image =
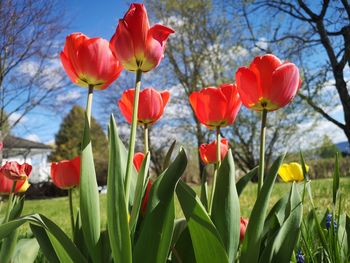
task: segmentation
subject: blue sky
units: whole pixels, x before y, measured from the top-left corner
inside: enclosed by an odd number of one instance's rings
[[[62,7],[66,12],[66,17],[70,22],[70,26],[62,35],[62,40],[67,35],[73,32],[81,32],[91,37],[102,37],[109,40],[115,31],[118,19],[123,17],[124,14],[128,9],[130,2],[122,0],[105,0],[101,1],[85,0],[61,0]],[[52,143],[62,120],[63,116],[48,111],[44,113],[42,108],[38,108],[28,115],[24,119],[14,130],[14,134],[22,137],[47,143]],[[337,128],[332,124],[324,120],[315,128],[320,135],[326,133],[332,136],[336,132],[338,136],[334,136],[336,142],[345,140],[345,136],[342,134],[341,130]],[[85,89],[72,85],[69,92],[73,94],[79,93],[83,96],[77,101],[83,106],[85,105]],[[337,119],[342,120],[342,114],[336,113]],[[95,97],[97,100],[99,95],[97,91]],[[95,108],[95,115],[98,115]],[[65,96],[66,94],[61,95]]]
[[[73,32],[81,32],[91,37],[102,37],[109,40],[115,31],[118,20],[123,17],[129,6],[130,1],[116,0],[105,0],[101,1],[85,0],[63,0],[60,2],[62,5],[62,9],[65,10],[66,17],[69,22],[69,26],[62,35],[63,40],[67,34],[68,35]],[[58,130],[63,117],[52,112],[48,111],[43,112],[43,108],[37,108],[25,117],[18,126],[14,128],[13,133],[18,136],[29,139],[52,144],[55,134]],[[73,86],[69,88],[74,92],[78,92],[82,94],[82,98],[77,101],[83,106],[85,105],[84,89],[76,86]],[[96,92],[94,97],[98,97],[99,94]],[[16,114],[12,117],[16,119]]]

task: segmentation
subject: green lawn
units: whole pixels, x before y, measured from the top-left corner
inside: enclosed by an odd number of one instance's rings
[[[23,214],[40,213],[48,217],[60,226],[70,235],[70,223],[69,218],[67,197],[59,198],[41,200],[29,200],[25,202]],[[311,187],[312,187],[315,205],[320,208],[320,212],[324,212],[327,207],[331,209],[332,195],[332,179],[320,179],[318,180],[312,181]],[[248,217],[254,203],[256,196],[256,189],[257,185],[250,183],[240,197],[242,216]],[[346,178],[341,178],[340,189],[340,193],[342,194],[343,208],[349,215],[350,211],[350,177]],[[277,183],[274,187],[271,200],[270,205],[274,204],[277,200],[289,191],[291,184]],[[102,227],[105,227],[106,221],[106,194],[101,194],[100,199],[101,205]],[[181,209],[177,201],[176,203],[176,213],[177,217],[182,217]],[[308,211],[310,208],[310,204],[307,197],[307,201],[305,204],[304,211]],[[29,230],[27,226],[23,226],[20,231],[22,235]],[[75,208],[78,204],[77,193],[75,193]],[[199,190],[199,186],[192,186],[198,194]],[[6,204],[6,203],[1,203],[2,213]]]

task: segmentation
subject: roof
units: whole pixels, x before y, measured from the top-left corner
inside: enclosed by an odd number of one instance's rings
[[[41,143],[28,140],[10,135],[7,135],[5,138],[3,143],[4,149],[52,149],[52,147],[48,145]]]

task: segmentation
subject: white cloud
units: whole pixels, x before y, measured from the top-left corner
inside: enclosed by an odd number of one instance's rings
[[[38,135],[34,134],[28,134],[25,138],[25,139],[36,142],[40,142],[40,139]]]
[[[9,122],[10,126],[11,126],[20,119],[19,123],[23,124],[24,123],[29,119],[25,116],[24,115],[21,119],[22,114],[18,112],[15,112],[13,113],[9,116]]]
[[[81,93],[77,90],[74,90],[67,93],[64,93],[58,96],[57,97],[57,102],[61,103],[79,99],[81,97]]]
[[[48,89],[53,89],[58,86],[59,86],[63,76],[62,71],[62,67],[58,58],[56,58],[46,62],[45,65],[41,65],[38,61],[26,61],[20,64],[17,70],[19,74],[23,75],[29,78],[34,78],[35,76],[36,85],[43,88]]]

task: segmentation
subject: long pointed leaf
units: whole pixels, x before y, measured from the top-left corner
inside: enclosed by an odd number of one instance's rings
[[[264,183],[258,198],[255,203],[250,217],[242,247],[240,259],[242,263],[253,263],[258,262],[261,241],[262,239],[263,229],[268,206],[268,203],[277,174],[280,167],[284,159],[284,155],[282,155],[274,162]]]
[[[195,253],[196,261],[203,263],[222,263],[229,262],[225,249],[218,232],[206,211],[193,190],[184,183],[185,182],[180,181],[177,187],[176,192],[181,206],[186,218],[192,241],[193,248]]]
[[[340,175],[339,164],[339,155],[337,152],[335,162],[335,168],[333,176],[333,205],[336,205],[337,195],[339,188],[339,179]]]
[[[263,254],[260,260],[261,263],[268,262],[290,262],[294,249],[299,237],[302,220],[302,215],[303,207],[300,196],[296,186],[294,182],[289,196],[288,203],[286,209],[286,217],[282,225],[278,230],[277,235],[273,239],[269,240],[268,245]]]
[[[149,199],[145,218],[140,230],[140,234],[134,249],[133,258],[134,262],[138,262],[153,263],[157,262],[161,263],[166,261],[170,248],[175,217],[174,196],[175,188],[187,165],[187,158],[184,149],[181,148],[179,154],[164,172],[156,181],[152,186]]]
[[[229,258],[229,263],[234,261],[239,244],[240,238],[240,208],[238,195],[236,190],[235,177],[235,168],[231,150],[230,149],[225,158],[221,164],[218,173],[216,186],[213,203],[211,219],[219,232]]]
[[[107,208],[108,230],[113,259],[117,262],[121,262],[125,263],[132,262],[131,245],[128,220],[128,210],[125,203],[125,198],[123,174],[125,173],[125,167],[123,167],[125,158],[117,131],[116,125],[113,114],[110,119],[109,132],[109,159],[107,185]]]
[[[144,192],[144,188],[146,181],[147,175],[149,171],[150,157],[150,153],[148,152],[144,158],[138,175],[136,187],[135,192],[134,203],[132,209],[130,220],[130,224],[129,225],[132,233],[134,233],[139,214],[140,209]]]
[[[37,214],[33,214],[13,220],[7,223],[0,225],[0,240],[2,239],[11,233],[16,229],[22,225],[26,223],[31,223],[41,227],[45,229],[49,234],[48,236],[53,247],[56,253],[62,252],[61,256],[64,254],[69,256],[69,261],[76,262],[81,262],[83,263],[87,261],[76,246],[62,230],[53,222],[44,216]],[[59,255],[56,256],[60,257]]]
[[[97,247],[100,236],[100,213],[99,196],[97,183],[94,164],[91,141],[90,138],[90,131],[89,122],[86,116],[85,121],[84,133],[82,143],[81,163],[80,190],[80,209],[81,217],[83,218],[82,223],[82,227],[86,244],[89,250],[91,256],[94,262],[98,262],[100,257],[98,247]]]

